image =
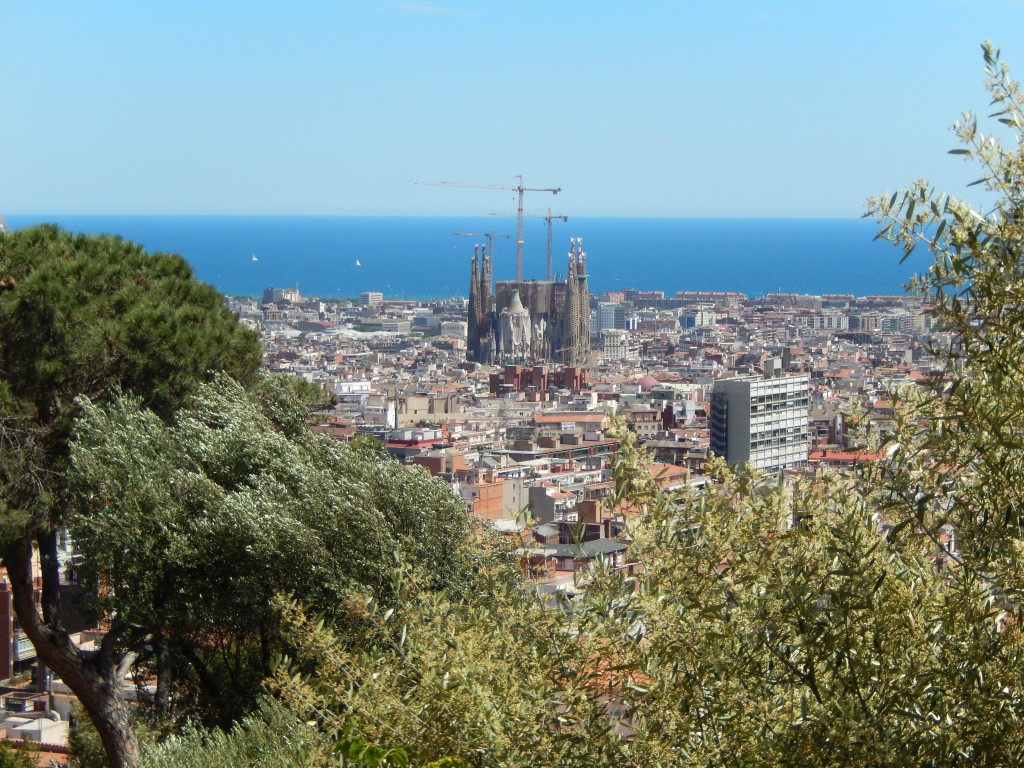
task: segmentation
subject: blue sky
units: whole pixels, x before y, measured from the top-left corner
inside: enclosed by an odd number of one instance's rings
[[[0,122],[0,214],[122,213],[179,214],[476,215],[513,208],[513,192],[416,185],[425,179],[510,185],[520,173],[529,187],[563,187],[561,195],[527,193],[526,209],[580,216],[696,216],[859,217],[865,198],[926,176],[940,188],[959,193],[976,174],[946,151],[956,145],[950,126],[965,108],[986,112],[980,43],[991,38],[1019,77],[1024,76],[1024,3],[1011,0],[749,0],[609,2],[594,0],[351,0],[279,2],[0,0],[3,118]]]

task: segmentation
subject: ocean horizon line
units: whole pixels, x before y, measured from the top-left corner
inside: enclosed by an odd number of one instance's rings
[[[81,215],[7,216],[12,230],[47,222],[84,234],[114,234],[152,251],[178,253],[191,264],[197,277],[226,294],[259,296],[265,288],[299,286],[308,296],[351,296],[374,290],[393,298],[434,299],[468,295],[471,257],[486,247],[493,253],[493,276],[496,281],[513,280],[517,273],[516,216],[334,216],[181,214]],[[622,289],[663,290],[669,296],[680,290],[737,291],[753,297],[775,292],[805,294],[897,295],[912,277],[932,264],[926,251],[901,263],[902,250],[876,238],[879,223],[863,218],[820,218],[578,217],[552,222],[551,277],[566,274],[570,238],[582,237],[592,293]],[[548,224],[541,217],[524,220],[523,278],[547,279]]]

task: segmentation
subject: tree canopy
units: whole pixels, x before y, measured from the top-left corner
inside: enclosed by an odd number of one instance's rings
[[[147,254],[141,247],[113,236],[77,236],[53,226],[42,226],[0,234],[0,553],[10,579],[15,610],[41,661],[58,673],[82,701],[99,728],[113,763],[134,762],[134,744],[117,684],[118,668],[108,652],[84,653],[72,644],[63,615],[56,537],[72,506],[67,485],[68,445],[80,402],[104,400],[121,392],[131,393],[167,419],[212,371],[225,371],[244,383],[252,382],[262,360],[258,335],[242,326],[214,289],[196,280],[184,259],[168,254]],[[36,549],[43,582],[38,601],[33,569],[33,545]]]
[[[462,547],[469,527],[465,507],[444,484],[374,452],[357,449],[306,429],[303,409],[291,399],[285,382],[267,377],[250,395],[235,381],[222,376],[203,386],[169,424],[128,396],[103,407],[84,402],[72,455],[72,481],[84,502],[70,521],[71,532],[88,557],[81,575],[95,612],[111,621],[112,631],[122,626],[147,637],[150,644],[168,655],[160,661],[179,708],[189,692],[218,700],[200,710],[225,725],[240,714],[257,693],[275,652],[278,616],[271,603],[275,595],[295,595],[333,621],[343,621],[350,601],[372,598],[387,605],[396,595],[390,576],[396,561],[415,564],[429,574],[433,585],[457,594],[470,566]],[[171,690],[160,688],[164,707],[171,699]]]
[[[187,262],[172,254],[147,254],[141,247],[113,236],[90,236],[67,233],[52,224],[0,234],[0,390],[3,415],[2,494],[8,511],[15,514],[34,508],[36,524],[60,519],[61,505],[57,499],[77,397],[101,401],[117,391],[129,392],[166,419],[211,371],[224,371],[246,384],[252,381],[263,355],[256,333],[241,326],[214,288],[195,279]]]

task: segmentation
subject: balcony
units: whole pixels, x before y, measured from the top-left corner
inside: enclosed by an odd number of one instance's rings
[[[30,640],[26,636],[19,634],[15,637],[13,645],[13,653],[15,661],[24,661],[32,659],[36,657],[36,652]]]

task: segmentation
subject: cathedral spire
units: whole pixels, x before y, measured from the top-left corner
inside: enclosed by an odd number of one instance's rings
[[[469,301],[467,316],[467,359],[476,361],[480,359],[480,328],[481,298],[479,294],[478,246],[474,246],[474,250],[471,262],[471,271]]]

